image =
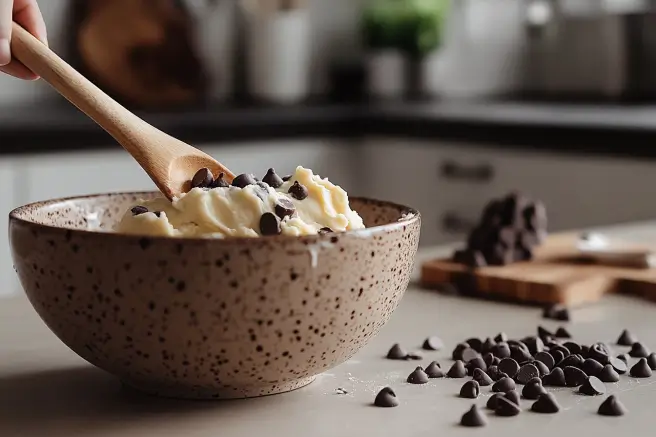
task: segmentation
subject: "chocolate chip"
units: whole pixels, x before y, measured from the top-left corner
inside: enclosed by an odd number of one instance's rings
[[[477,381],[473,380],[466,382],[461,388],[460,393],[460,397],[470,399],[475,399],[479,396],[480,392],[480,387]]]
[[[493,365],[489,367],[486,373],[487,373],[493,381],[497,381],[503,377],[507,377],[507,375],[499,370],[497,366],[498,365]]]
[[[603,343],[596,343],[591,345],[590,349],[588,353],[588,357],[596,360],[603,365],[608,364],[611,355],[611,351],[609,350],[608,346]]]
[[[495,345],[492,350],[493,355],[501,359],[510,357],[511,356],[511,352],[508,344],[504,342],[500,342]]]
[[[211,170],[208,168],[202,168],[196,172],[191,181],[191,188],[205,188],[209,186],[213,181],[213,176]]]
[[[468,339],[464,342],[467,344],[473,349],[477,352],[480,353],[482,350],[482,344],[483,344],[482,340],[478,338],[473,337]]]
[[[522,396],[527,399],[531,400],[535,400],[539,398],[543,394],[547,393],[546,389],[544,388],[540,379],[536,378],[528,382],[524,387],[522,391]]]
[[[474,370],[476,369],[480,369],[484,371],[488,370],[487,369],[487,366],[483,359],[479,356],[467,362],[466,366],[469,375],[473,375]]]
[[[288,181],[294,176],[291,175],[287,175],[282,177],[283,182],[287,182]]]
[[[594,359],[590,358],[585,360],[581,366],[581,369],[589,376],[596,376],[604,369],[603,365]]]
[[[543,317],[549,319],[561,321],[570,321],[571,317],[569,310],[565,307],[561,307],[560,305],[553,305],[545,308],[543,312]]]
[[[420,355],[415,353],[408,353],[405,357],[404,359],[407,360],[412,360],[416,361],[421,360],[424,358]]]
[[[429,381],[429,377],[425,372],[422,367],[417,367],[407,378],[407,382],[413,384],[424,384],[428,382]]]
[[[262,181],[270,186],[275,189],[280,187],[283,183],[283,181],[281,177],[276,174],[274,168],[269,168],[265,176],[263,177]]]
[[[543,341],[547,341],[544,339],[546,338],[554,337],[554,334],[549,331],[541,326],[538,326],[537,331],[539,337],[543,339]]]
[[[515,382],[509,377],[505,377],[496,382],[492,387],[492,391],[495,392],[501,392],[505,393],[516,388]]]
[[[515,377],[515,381],[520,384],[525,384],[532,379],[540,376],[540,373],[536,366],[532,364],[525,364],[520,368]]]
[[[492,353],[488,352],[483,356],[483,360],[488,367],[495,364],[497,359]]]
[[[257,182],[256,184],[256,188],[253,190],[257,197],[264,202],[265,202],[269,194],[269,187],[265,184],[262,182]]]
[[[342,388],[337,388],[335,391],[335,393],[341,395],[348,394],[348,391]]]
[[[496,346],[496,342],[490,338],[488,337],[483,343],[481,349],[481,353],[490,353],[495,346]]]
[[[651,351],[645,346],[641,343],[640,342],[637,342],[633,343],[632,347],[629,353],[630,356],[636,358],[646,358],[650,355]]]
[[[652,376],[652,371],[648,363],[646,358],[641,358],[630,370],[630,376],[637,378],[647,378]]]
[[[570,341],[563,343],[563,346],[567,348],[570,352],[572,354],[581,354],[582,350],[581,346],[577,343]]]
[[[495,410],[498,404],[499,399],[504,397],[504,393],[494,393],[488,400],[486,404],[487,409]]]
[[[296,180],[290,188],[289,187],[288,193],[293,197],[298,200],[303,200],[308,197],[308,191],[306,187],[302,185],[297,181]]]
[[[284,198],[280,198],[276,200],[275,208],[274,209],[276,214],[281,220],[287,217],[291,217],[296,211],[295,207],[292,201],[288,199]]]
[[[638,342],[638,340],[636,336],[632,333],[626,329],[624,329],[620,335],[616,343],[619,345],[624,346],[632,346],[633,344]]]
[[[131,209],[132,216],[136,216],[147,213],[149,212],[148,208],[147,208],[143,206],[136,206]]]
[[[504,417],[509,417],[516,416],[522,411],[518,405],[504,397],[499,397],[496,403],[495,414]]]
[[[620,380],[620,376],[610,364],[607,364],[597,376],[602,382],[609,383],[617,382]]]
[[[272,213],[266,212],[261,216],[260,223],[260,231],[263,236],[269,236],[280,235],[282,231],[279,218]]]
[[[426,367],[425,372],[428,376],[430,378],[443,378],[444,376],[444,372],[439,364],[435,361],[433,361]]]
[[[492,379],[488,374],[481,369],[474,369],[473,374],[473,380],[477,382],[480,386],[484,387],[492,385],[494,381]]]
[[[398,399],[394,391],[389,387],[385,387],[378,393],[375,399],[374,406],[387,408],[391,407],[395,407],[399,405]]]
[[[588,358],[589,357],[589,353],[590,347],[586,345],[581,344],[580,346],[581,350],[581,354],[584,358]]]
[[[555,333],[555,337],[560,338],[572,338],[571,334],[563,327],[559,327]]]
[[[564,358],[572,354],[571,353],[565,346],[558,344],[556,345],[551,346],[549,352],[552,353],[556,351],[558,351],[562,352]],[[558,364],[558,361],[555,363]]]
[[[456,250],[453,255],[453,260],[455,263],[462,264],[468,267],[474,268],[478,268],[483,267],[487,265],[485,258],[481,252],[477,250],[465,249],[460,250]]]
[[[323,227],[318,230],[318,234],[320,235],[324,235],[329,234],[334,232],[331,228],[327,227]]]
[[[557,350],[553,351],[550,350],[549,352],[553,357],[555,363],[559,363],[563,361],[565,357],[562,351]]]
[[[567,386],[565,375],[563,369],[556,367],[547,375],[542,378],[543,384],[544,386],[563,387]]]
[[[553,356],[548,352],[540,352],[535,355],[534,359],[545,364],[548,369],[552,369],[555,365],[555,361]]]
[[[504,394],[504,398],[518,405],[520,405],[520,397],[517,391],[513,389],[509,391]]]
[[[403,349],[400,345],[401,344],[395,343],[389,350],[386,356],[386,358],[396,360],[401,360],[406,359],[407,354],[408,355],[407,351]]]
[[[154,215],[159,218],[161,217],[162,211],[157,211],[153,212]]]
[[[511,358],[518,362],[522,362],[527,361],[532,359],[532,356],[529,351],[521,347],[515,345],[511,345],[510,348],[511,354]]]
[[[452,359],[455,360],[463,360],[463,356],[462,354],[464,350],[470,348],[469,344],[464,343],[461,343],[457,344],[452,353]]]
[[[609,363],[617,373],[621,375],[626,373],[628,371],[628,367],[627,363],[619,358],[611,357],[609,359]]]
[[[557,364],[557,367],[565,368],[566,367],[573,367],[578,368],[582,367],[584,360],[580,355],[571,355],[569,356],[564,358],[561,362]]]
[[[506,333],[502,332],[496,336],[494,337],[494,341],[496,341],[498,343],[506,342],[508,341],[508,337]]]
[[[462,359],[464,362],[468,362],[476,358],[480,357],[479,353],[472,348],[471,347],[463,350],[461,356],[462,354]]]
[[[627,408],[619,400],[615,395],[611,395],[599,406],[598,413],[599,415],[616,417],[618,416],[622,416],[628,412]]]
[[[570,366],[565,366],[563,370],[565,377],[567,387],[577,387],[585,384],[589,377],[585,372],[578,368]]]
[[[529,352],[534,355],[540,352],[544,351],[544,343],[541,338],[534,336],[524,338],[523,342],[527,347]]]
[[[229,186],[228,182],[224,180],[225,175],[224,173],[220,173],[216,179],[210,183],[209,188],[225,188],[229,187]]]
[[[464,364],[462,360],[457,360],[451,367],[447,373],[447,377],[452,378],[463,378],[467,376],[467,371]]]
[[[462,417],[460,422],[462,426],[469,427],[481,427],[486,426],[488,422],[486,417],[476,404],[472,406]]]
[[[252,174],[240,174],[233,179],[232,186],[233,186],[241,188],[245,188],[247,186],[252,185],[257,183],[256,179],[254,177]]]
[[[512,358],[505,358],[500,361],[498,367],[500,371],[507,374],[510,378],[514,378],[518,371],[519,371],[520,367],[516,360]]]
[[[548,374],[549,374],[550,370],[543,362],[539,361],[534,361],[533,363],[537,368],[540,374],[540,376],[544,376]]]
[[[656,370],[656,353],[651,353],[647,358],[647,362],[649,366],[652,370]]]
[[[554,395],[550,393],[545,393],[540,395],[538,399],[531,407],[532,412],[547,414],[552,414],[556,413],[560,411],[560,407]]]
[[[626,363],[628,363],[629,359],[629,356],[626,354],[621,354],[616,357]]]
[[[606,390],[605,384],[598,378],[594,376],[590,376],[583,385],[581,385],[579,389],[579,393],[590,396],[594,396],[604,394]]]

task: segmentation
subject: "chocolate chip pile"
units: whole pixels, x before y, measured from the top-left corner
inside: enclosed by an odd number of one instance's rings
[[[589,345],[574,342],[566,328],[560,327],[553,333],[542,327],[538,327],[536,335],[517,340],[510,339],[503,333],[483,341],[478,338],[470,338],[455,346],[452,353],[453,363],[446,372],[437,361],[432,361],[426,368],[416,367],[407,378],[409,384],[426,384],[431,378],[459,378],[472,377],[460,389],[459,396],[466,399],[478,399],[484,387],[489,387],[493,394],[487,401],[485,407],[498,416],[507,417],[519,415],[522,411],[520,397],[533,401],[529,409],[536,414],[557,414],[561,408],[555,396],[547,391],[546,387],[570,387],[583,396],[598,396],[606,394],[606,383],[620,382],[621,375],[627,374],[634,378],[650,378],[656,368],[656,356],[627,329],[622,332],[616,342],[617,346],[630,347],[628,354],[616,355],[608,344],[600,342]],[[598,406],[598,414],[606,416],[622,416],[628,411],[616,395],[610,395]],[[473,405],[461,418],[461,426],[478,427],[487,425],[488,419],[479,406]],[[400,403],[398,397],[390,387],[384,387],[374,399],[374,405],[380,407],[397,407]],[[398,344],[393,344],[387,355],[387,359],[402,360],[423,359],[420,355],[409,353]],[[437,337],[428,337],[421,348],[430,351],[443,349],[443,342]],[[629,366],[629,356],[636,362]]]
[[[506,265],[515,262],[532,260],[534,248],[543,241],[547,233],[547,222],[546,209],[541,202],[532,200],[516,193],[512,193],[503,198],[491,201],[484,209],[480,222],[471,233],[468,239],[466,248],[455,252],[453,260],[473,268],[489,265],[494,266]]]

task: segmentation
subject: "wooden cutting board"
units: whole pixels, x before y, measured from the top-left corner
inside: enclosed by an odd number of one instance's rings
[[[569,306],[575,306],[599,300],[605,294],[611,292],[631,293],[656,301],[656,269],[607,266],[584,261],[576,248],[578,234],[556,234],[549,237],[536,251],[534,260],[503,266],[472,269],[447,259],[436,259],[422,264],[421,277],[422,285],[429,288],[435,288],[448,284],[453,284],[461,291],[484,296],[534,304],[561,304]]]

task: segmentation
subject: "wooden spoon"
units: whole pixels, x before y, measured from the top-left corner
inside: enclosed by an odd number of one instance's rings
[[[227,183],[234,179],[234,174],[223,165],[210,156],[199,150],[164,133],[133,114],[98,88],[22,27],[14,23],[11,43],[12,55],[27,67],[40,76],[56,90],[104,129],[133,156],[165,196],[170,199],[188,191],[190,187],[190,181],[198,170],[205,167],[211,170],[215,178],[222,172]]]

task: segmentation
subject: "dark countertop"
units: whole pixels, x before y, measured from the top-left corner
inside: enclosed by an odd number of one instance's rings
[[[431,102],[370,103],[364,104],[312,103],[287,107],[252,105],[209,105],[176,111],[139,113],[149,122],[184,141],[192,143],[251,142],[279,139],[330,137],[336,138],[378,135],[430,139],[527,149],[548,150],[582,154],[600,154],[656,158],[656,106],[642,105],[531,103],[505,101]],[[59,101],[0,109],[0,154],[15,154],[118,147],[108,135],[74,108],[65,102]]]

